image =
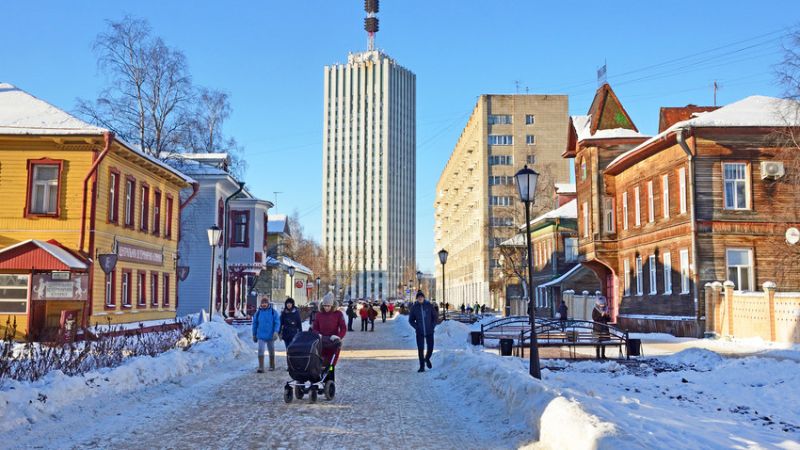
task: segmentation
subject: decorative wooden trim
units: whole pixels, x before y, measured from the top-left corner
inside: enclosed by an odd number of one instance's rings
[[[135,212],[136,208],[136,181],[135,177],[125,174],[125,192],[127,192],[127,186],[128,182],[132,182],[130,206],[130,216],[129,218],[127,213],[124,218],[123,224],[124,228],[135,229],[136,216]],[[127,200],[125,199],[122,206],[124,212],[126,208]],[[128,223],[129,219],[130,217],[130,223]]]
[[[722,183],[722,211],[726,212],[745,211],[753,211],[753,191],[752,168],[751,160],[737,159],[732,159],[730,160],[720,160],[720,180]],[[726,208],[726,202],[727,198],[725,186],[725,170],[724,168],[726,164],[743,164],[745,167],[745,176],[746,188],[745,197],[746,203],[745,208]]]
[[[62,184],[63,160],[49,159],[51,158],[27,159],[27,180],[24,212],[22,217],[29,218],[34,218],[38,217],[45,218],[59,218],[61,215],[61,192]],[[56,209],[56,213],[35,213],[31,212],[32,203],[31,198],[33,187],[33,169],[38,165],[54,165],[58,167],[57,184]]]
[[[109,167],[109,184],[111,183],[111,175],[113,174],[116,176],[115,181],[115,185],[113,186],[114,192],[114,202],[111,201],[111,190],[112,186],[109,185],[108,198],[108,213],[106,219],[106,223],[119,224],[119,207],[120,203],[119,200],[120,182],[122,178],[120,171],[114,167]]]

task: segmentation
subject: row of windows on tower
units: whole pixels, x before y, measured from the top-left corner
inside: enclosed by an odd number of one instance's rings
[[[489,145],[498,146],[510,146],[514,144],[514,135],[500,135],[490,134],[488,137],[488,141]],[[535,145],[536,142],[535,135],[528,134],[530,135],[526,135],[526,145]]]
[[[492,115],[491,113],[488,117],[488,123],[491,125],[513,124],[513,115]],[[535,124],[535,115],[531,114],[525,114],[525,125],[531,125]]]

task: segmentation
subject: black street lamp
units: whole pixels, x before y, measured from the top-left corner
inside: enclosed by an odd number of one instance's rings
[[[316,297],[317,301],[318,301],[320,297],[320,293],[319,288],[320,290],[320,284],[321,280],[320,277],[317,277],[316,280]]]
[[[295,267],[291,265],[289,265],[287,271],[290,276],[290,284],[291,286],[289,291],[290,295],[289,296],[293,298],[294,292],[294,283]]]
[[[445,289],[446,289],[445,278],[445,265],[447,261],[448,256],[448,252],[444,249],[443,249],[438,252],[439,259],[442,266],[442,294],[443,316],[443,320],[446,320],[447,307]]]
[[[528,276],[528,295],[529,319],[531,328],[530,349],[530,375],[541,380],[540,364],[539,360],[537,334],[535,328],[535,306],[533,303],[532,291],[533,287],[532,266],[531,234],[530,225],[530,204],[535,201],[536,186],[539,174],[526,166],[515,174],[516,181],[519,193],[520,199],[525,205],[526,236]]]
[[[215,251],[221,236],[222,230],[214,224],[207,231],[209,244],[211,248],[211,266],[210,270],[211,282],[210,286],[211,286],[209,298],[209,318],[213,318],[214,308],[214,278],[215,256]]]
[[[418,290],[421,290],[421,281],[423,274],[421,271],[417,271],[416,274],[416,275],[418,282]]]

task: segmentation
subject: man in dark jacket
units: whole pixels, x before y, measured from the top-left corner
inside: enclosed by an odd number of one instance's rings
[[[347,331],[354,331],[352,327],[353,321],[356,317],[356,313],[352,301],[349,301],[348,304],[346,311],[346,315],[348,318],[347,327]]]
[[[432,368],[430,358],[433,352],[434,342],[434,329],[438,321],[438,314],[430,302],[425,299],[424,293],[420,290],[416,296],[416,302],[411,306],[409,316],[409,324],[416,330],[416,339],[420,366],[418,372],[425,372],[425,366]],[[427,343],[427,352],[424,351]]]
[[[388,310],[387,302],[383,301],[380,306],[380,307],[382,322],[385,323],[386,321]]]
[[[295,306],[295,301],[290,297],[285,300],[285,306],[280,317],[280,327],[279,334],[284,343],[287,348],[297,333],[302,330],[302,320],[298,309]]]

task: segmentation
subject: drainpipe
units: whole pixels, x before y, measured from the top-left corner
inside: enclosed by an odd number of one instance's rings
[[[192,193],[184,202],[180,204],[179,209],[182,210],[190,203],[199,192],[199,183],[197,182],[193,182],[192,185],[193,192]]]
[[[87,198],[88,194],[88,184],[90,180],[95,173],[100,164],[109,152],[114,138],[114,133],[109,131],[103,132],[104,140],[104,148],[92,165],[84,180],[81,223],[81,228],[79,246],[79,252],[83,253],[86,231]],[[92,202],[96,201],[93,197]]]
[[[685,140],[684,132],[688,131],[688,134],[692,134],[692,130],[690,126],[688,130],[683,128],[678,129],[676,135],[677,142],[686,154],[689,162],[689,170],[687,184],[690,191],[689,198],[690,202],[690,220],[692,244],[692,263],[690,266],[694,265],[694,273],[692,278],[694,282],[693,296],[695,315],[695,319],[699,320],[698,286],[699,286],[698,254],[696,216],[695,179],[695,155],[688,146]]]
[[[227,317],[227,308],[225,307],[227,303],[228,269],[227,264],[228,237],[229,231],[228,222],[229,224],[228,215],[229,203],[231,199],[240,193],[244,189],[245,183],[243,182],[238,182],[239,186],[238,190],[226,198],[224,202],[224,211],[223,218],[224,220],[222,229],[223,231],[222,235],[223,243],[223,268],[222,295],[223,317]]]

